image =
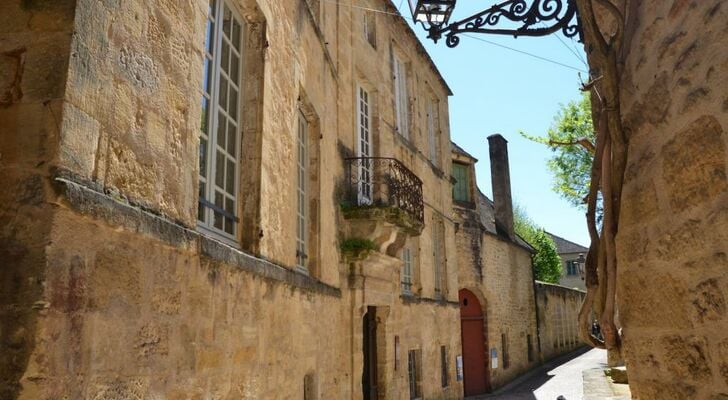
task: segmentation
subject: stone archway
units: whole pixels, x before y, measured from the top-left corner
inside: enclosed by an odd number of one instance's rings
[[[487,368],[486,337],[484,328],[485,324],[484,313],[479,300],[474,293],[466,289],[460,289],[459,294],[463,364],[464,392],[466,396],[481,394],[485,393],[490,390],[490,379]]]

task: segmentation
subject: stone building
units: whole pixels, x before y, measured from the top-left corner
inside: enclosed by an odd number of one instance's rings
[[[477,160],[456,144],[452,143],[452,169],[455,182],[453,189],[454,217],[457,225],[456,235],[461,307],[464,363],[464,389],[466,395],[483,393],[503,385],[515,377],[536,365],[539,360],[533,271],[531,259],[533,248],[514,233],[506,139],[499,135],[489,136],[493,192],[493,202],[478,190],[474,166]]]
[[[619,108],[623,129],[627,136],[627,163],[621,200],[621,212],[617,242],[618,276],[617,300],[623,335],[623,354],[627,367],[633,398],[714,400],[728,398],[728,238],[728,91],[728,4],[721,0],[691,1],[630,0],[619,4],[625,15],[625,45],[617,61],[621,71]]]
[[[553,240],[562,263],[562,275],[559,281],[559,285],[571,288],[576,288],[582,290],[586,289],[583,263],[588,251],[588,248],[548,232],[545,233]]]
[[[585,345],[579,335],[577,320],[586,292],[582,290],[544,282],[536,281],[536,297],[538,316],[539,338],[539,348],[541,361],[546,361],[562,354],[567,353]]]
[[[461,398],[464,390],[456,375],[456,360],[461,351],[458,272],[451,194],[447,86],[405,21],[388,0],[369,0],[353,6],[323,1],[219,0],[172,1],[9,0],[0,3],[0,174],[5,188],[0,194],[0,398],[25,399],[95,398],[402,399],[417,397],[444,399]],[[496,320],[510,345],[510,371],[494,376],[494,384],[526,366],[526,338],[533,330]],[[517,257],[527,271],[528,250],[494,234],[495,248],[483,258]],[[508,305],[529,320],[533,309]],[[525,275],[514,288],[528,287]]]

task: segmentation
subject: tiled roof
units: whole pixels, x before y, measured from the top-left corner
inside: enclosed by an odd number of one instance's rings
[[[557,252],[560,254],[579,253],[584,253],[588,252],[588,248],[585,247],[553,234],[549,232],[545,232],[550,236],[554,242],[557,248]]]
[[[481,192],[478,190],[478,197],[481,223],[486,231],[495,235],[499,235],[498,229],[495,222],[495,217],[494,202]],[[516,243],[530,251],[535,251],[535,249],[527,242],[517,235],[516,236]]]

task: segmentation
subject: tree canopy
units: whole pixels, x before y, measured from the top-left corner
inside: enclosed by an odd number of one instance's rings
[[[534,266],[534,279],[551,283],[558,283],[562,273],[562,264],[554,243],[550,236],[546,234],[544,230],[536,225],[530,218],[521,206],[515,204],[514,211],[514,225],[516,233],[533,246],[536,251],[532,258]]]
[[[554,155],[547,161],[547,166],[554,176],[552,189],[563,198],[573,205],[581,209],[586,209],[585,199],[588,193],[593,156],[593,145],[595,141],[595,134],[591,114],[591,104],[588,92],[583,92],[582,97],[579,101],[574,101],[562,106],[547,133],[546,137],[534,136],[521,132],[521,135],[530,140],[547,145],[552,151]]]

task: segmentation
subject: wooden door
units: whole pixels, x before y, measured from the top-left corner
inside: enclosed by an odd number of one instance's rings
[[[377,352],[376,331],[377,327],[376,320],[376,308],[370,306],[363,318],[363,348],[364,362],[362,380],[363,400],[377,400],[378,396],[377,385]]]
[[[469,396],[486,393],[489,388],[489,377],[487,368],[486,343],[484,332],[484,322],[483,312],[480,303],[473,293],[465,289],[459,291],[460,307],[463,363],[464,387],[465,396]]]

